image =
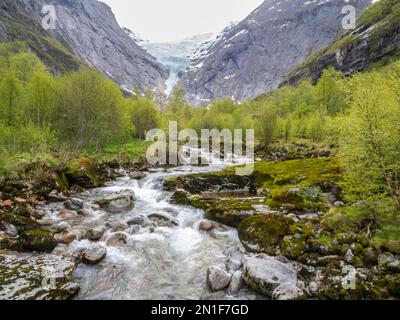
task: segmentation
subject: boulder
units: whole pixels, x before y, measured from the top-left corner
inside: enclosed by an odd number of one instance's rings
[[[159,213],[155,213],[148,216],[148,219],[153,222],[158,226],[173,227],[178,225],[180,223],[173,218],[167,215]]]
[[[50,201],[58,202],[65,201],[67,198],[61,193],[56,190],[53,190],[48,194],[47,199]]]
[[[57,243],[52,233],[46,230],[40,229],[38,228],[36,229],[25,230],[21,235],[21,239],[25,250],[29,250],[41,252],[50,252],[56,247]]]
[[[302,300],[306,299],[306,296],[304,292],[298,287],[295,284],[291,283],[285,283],[280,285],[274,290],[272,294],[272,298],[275,300]]]
[[[89,229],[86,234],[86,236],[89,240],[96,241],[100,240],[104,234],[104,233],[106,229],[105,227],[97,227],[95,228]]]
[[[275,289],[283,284],[288,283],[296,285],[297,281],[297,273],[292,268],[272,257],[265,255],[259,255],[259,256],[247,258],[244,262],[243,269],[244,272],[243,277],[246,284],[254,290],[271,298]]]
[[[132,179],[136,180],[140,180],[146,177],[146,174],[142,172],[136,171],[134,172],[130,172],[129,174],[129,178]]]
[[[212,231],[210,230],[214,229],[214,225],[210,222],[207,220],[202,220],[199,225],[199,230],[204,231]]]
[[[208,268],[207,273],[207,283],[210,290],[215,292],[224,289],[228,287],[230,283],[232,275],[225,270],[217,266],[212,266]]]
[[[119,192],[111,194],[95,202],[108,212],[113,213],[120,213],[125,212],[131,210],[134,206],[134,201],[136,200],[135,193],[131,190],[124,190]]]
[[[83,200],[82,200],[78,198],[70,198],[64,202],[64,206],[66,209],[75,211],[79,210],[83,208],[84,204]]]
[[[229,283],[228,292],[230,294],[235,294],[239,292],[243,284],[243,272],[241,271],[237,271],[233,273],[230,284]]]
[[[238,233],[240,240],[245,248],[250,251],[264,253],[271,255],[275,255],[277,248],[281,243],[288,230],[287,224],[284,218],[279,215],[273,214],[269,214],[267,215],[261,215],[248,218],[241,223],[238,228]]]
[[[127,236],[123,233],[119,232],[112,235],[108,238],[106,243],[108,246],[112,246],[116,247],[124,245],[127,243]]]
[[[143,215],[139,215],[134,217],[127,222],[128,226],[134,225],[138,225],[143,226],[147,224],[148,223],[148,219],[147,217]]]
[[[79,289],[79,285],[72,280],[74,271],[76,267],[74,259],[55,255],[43,254],[39,255],[18,257],[13,255],[0,255],[0,300],[64,300],[72,298]]]
[[[82,258],[84,263],[89,264],[93,264],[91,265],[97,264],[104,259],[107,253],[107,249],[105,247],[101,246],[93,246],[93,247],[86,249],[83,253]]]

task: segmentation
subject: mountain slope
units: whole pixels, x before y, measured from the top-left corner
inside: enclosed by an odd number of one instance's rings
[[[56,74],[76,70],[84,63],[71,53],[68,47],[64,47],[50,36],[27,10],[27,5],[29,5],[29,10],[41,11],[41,7],[38,2],[34,1],[27,2],[12,0],[1,0],[0,7],[0,42],[15,41],[24,41],[32,51]]]
[[[193,104],[200,105],[214,98],[231,97],[240,101],[257,96],[262,93],[275,89],[282,81],[285,75],[297,65],[301,63],[313,52],[330,44],[343,33],[342,24],[343,15],[342,9],[346,3],[342,0],[265,0],[263,4],[249,15],[209,49],[206,55],[194,62],[196,66],[192,68],[182,76],[179,83],[184,89],[186,93],[185,98]],[[355,5],[359,11],[371,3],[371,0],[351,0],[350,3]]]
[[[314,54],[301,65],[295,68],[285,79],[284,84],[295,84],[303,78],[311,78],[314,82],[318,80],[321,75],[323,70],[331,66],[338,70],[342,71],[345,75],[350,75],[355,72],[365,70],[373,67],[377,65],[383,65],[395,58],[400,58],[400,2],[397,0],[381,0],[367,9],[359,19],[358,26],[356,30],[345,35],[331,46],[322,49]]]

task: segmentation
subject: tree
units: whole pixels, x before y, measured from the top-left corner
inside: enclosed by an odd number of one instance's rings
[[[19,101],[22,93],[22,84],[13,72],[9,71],[3,79],[0,84],[0,112],[2,119],[5,119],[5,121],[8,126],[12,126],[17,124],[17,121],[20,117],[22,112]]]
[[[58,90],[58,101],[55,114],[54,126],[58,135],[59,141],[71,143],[75,147],[95,146],[98,147],[110,142],[124,138],[130,130],[124,119],[124,106],[122,94],[118,86],[111,81],[105,78],[95,70],[91,69],[83,69],[78,72],[64,76],[60,81],[60,90]]]
[[[140,139],[144,139],[147,131],[151,129],[158,128],[160,123],[160,116],[156,106],[151,100],[142,97],[133,99],[129,102],[129,112],[131,121],[135,127],[136,133],[136,137]]]
[[[399,125],[400,113],[400,100],[397,91],[400,87],[399,80],[391,79],[386,74],[375,73],[361,74],[354,77],[353,81],[357,83],[350,102],[351,106],[350,113],[342,127],[340,154],[346,170],[345,175],[345,188],[347,199],[352,200],[366,199],[373,203],[379,198],[390,197],[396,201],[398,207],[400,208],[400,135]]]
[[[264,107],[264,108],[261,112],[258,119],[259,123],[260,132],[263,142],[266,146],[268,146],[273,142],[275,130],[277,122],[278,117],[277,112],[274,106],[268,105]]]
[[[27,122],[32,122],[42,128],[50,125],[52,115],[56,106],[57,98],[57,87],[56,82],[51,75],[46,72],[38,69],[33,75],[27,87],[27,99],[25,111],[25,115]]]

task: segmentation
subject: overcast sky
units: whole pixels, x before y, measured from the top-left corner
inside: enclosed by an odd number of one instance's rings
[[[128,28],[137,33],[145,39],[154,42],[165,42],[176,41],[194,35],[221,31],[230,21],[240,21],[263,2],[263,0],[100,0],[110,5],[120,25]]]

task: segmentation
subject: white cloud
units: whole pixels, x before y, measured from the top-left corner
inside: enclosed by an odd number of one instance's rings
[[[263,0],[101,0],[109,5],[113,10],[120,25],[126,27],[139,34],[144,38],[154,42],[163,42],[174,41],[194,35],[212,32],[220,32],[230,21],[239,21],[246,17],[250,12],[263,2]]]

